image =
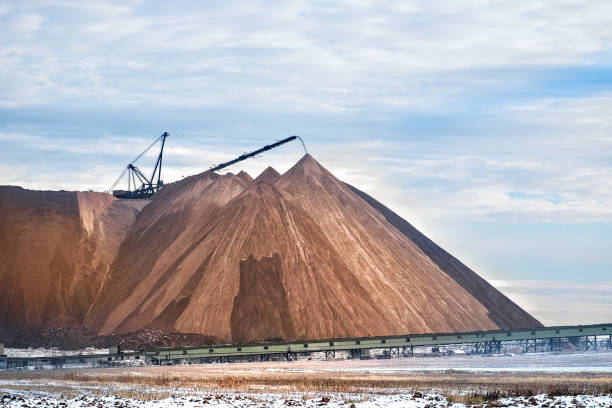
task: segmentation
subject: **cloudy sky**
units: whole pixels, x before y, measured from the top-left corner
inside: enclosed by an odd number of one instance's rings
[[[172,181],[269,142],[295,134],[302,136],[310,153],[339,177],[365,190],[392,208],[547,324],[612,322],[612,23],[612,2],[571,0],[427,1],[384,2],[359,0],[318,2],[286,1],[86,1],[20,1],[0,1],[0,84],[0,184],[13,184],[35,189],[108,189],[126,164],[162,132],[169,131],[164,180]],[[295,142],[231,170],[245,169],[255,175],[269,164],[284,172],[304,153]],[[137,162],[141,168],[150,172],[151,154]]]

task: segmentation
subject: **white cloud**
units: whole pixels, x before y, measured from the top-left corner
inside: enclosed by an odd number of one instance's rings
[[[246,1],[229,6],[221,2],[208,2],[205,7],[106,1],[71,2],[65,1],[11,3],[0,7],[0,18],[9,22],[0,41],[0,79],[3,84],[0,107],[83,106],[104,110],[115,106],[162,109],[172,107],[249,109],[267,117],[282,112],[317,114],[358,118],[371,123],[383,123],[396,112],[455,112],[465,108],[473,94],[525,85],[524,69],[565,64],[588,66],[610,50],[612,3],[563,1],[447,2],[410,1],[398,5],[370,1],[325,3]],[[377,133],[375,142],[362,141],[361,145],[313,147],[322,161],[340,177],[364,189],[406,215],[416,213],[422,218],[570,220],[574,221],[612,219],[611,163],[609,159],[612,125],[612,94],[601,93],[571,98],[529,97],[492,107],[486,99],[477,108],[499,118],[486,135],[450,137],[426,142],[430,135],[406,130],[406,142],[379,142],[386,135]],[[59,136],[36,136],[20,130],[15,141],[4,131],[0,138],[25,148],[83,154],[92,151],[102,154],[133,150],[140,140],[102,137],[85,142]],[[192,167],[203,158],[212,164],[232,156],[214,147],[201,149],[169,146],[169,152],[180,158],[182,167]],[[22,35],[16,27],[27,28],[32,37]]]
[[[426,138],[413,136],[408,128],[406,139],[387,142],[383,145],[356,143],[328,147],[333,154],[323,154],[324,160],[347,181],[367,191],[410,220],[416,215],[422,219],[444,218],[467,221],[472,220],[542,222],[612,221],[612,162],[609,157],[612,150],[612,94],[601,94],[591,97],[544,99],[537,103],[509,109],[498,123],[509,128],[488,130],[491,119],[485,116],[478,119],[483,122],[482,128],[474,127],[480,134]]]
[[[491,281],[491,283],[518,304],[524,308],[546,325],[560,325],[591,324],[612,322],[612,282],[597,284],[583,284],[566,281]]]
[[[12,31],[14,32],[31,35],[40,30],[45,20],[45,17],[39,14],[22,14],[14,17],[11,27]]]
[[[0,1],[0,69],[2,124],[0,131],[0,184],[16,184],[35,189],[106,190],[129,161],[153,139],[136,131],[117,132],[112,112],[167,112],[225,110],[225,125],[196,125],[201,130],[224,135],[237,128],[237,136],[257,134],[252,128],[286,114],[288,125],[305,131],[311,152],[337,176],[374,196],[423,230],[435,230],[436,220],[550,222],[612,221],[612,97],[608,84],[583,82],[590,86],[537,88],[540,80],[559,69],[575,69],[576,81],[581,82],[580,69],[609,68],[612,39],[612,2],[567,0],[507,0],[378,2],[346,0],[322,3],[297,1],[179,2],[33,0],[25,2]],[[511,282],[501,288],[547,324],[610,321],[610,288],[580,287],[571,294],[564,283],[544,288],[538,283]],[[168,143],[163,177],[167,182],[201,171],[260,144],[199,143],[177,138]],[[283,173],[303,154],[292,146],[233,167],[230,171],[246,170],[254,177],[271,163]],[[90,121],[79,116],[80,109],[108,114],[108,129],[88,129],[86,137],[64,135],[74,122]],[[462,123],[430,130],[412,116],[448,118],[464,115]],[[59,119],[36,122],[36,111],[78,112]],[[571,259],[605,257],[605,250],[567,254]],[[514,257],[529,255],[528,243],[511,242]],[[336,119],[347,124],[335,138],[325,126]],[[236,125],[235,112],[254,112],[256,119]],[[156,152],[152,150],[141,162],[145,175]],[[504,247],[503,239],[491,237],[491,246]],[[183,126],[182,119],[167,118],[170,126]],[[480,271],[495,270],[482,261]],[[448,237],[449,231],[438,231],[437,236]],[[546,254],[559,250],[550,244]],[[584,301],[590,290],[598,294]],[[465,258],[481,259],[469,252]],[[478,248],[486,252],[488,242]]]
[[[75,2],[21,3],[7,18],[14,22],[27,17],[29,23],[12,25],[4,29],[2,45],[3,67],[0,72],[3,82],[12,84],[1,96],[0,105],[13,107],[37,104],[92,102],[117,106],[151,103],[179,106],[244,106],[295,111],[348,113],[369,110],[419,110],[450,103],[460,94],[506,85],[506,78],[500,79],[494,69],[521,66],[591,63],[609,47],[612,36],[608,16],[612,14],[612,5],[607,2],[526,1],[501,2],[483,1],[471,2],[441,1],[433,7],[430,2],[414,1],[399,6],[370,2],[340,2],[324,5],[294,1],[275,3],[264,1],[234,3],[210,2],[201,7],[152,5],[99,1]],[[21,37],[18,27],[29,27],[37,33],[34,39]],[[41,15],[54,24],[41,24]],[[30,78],[42,78],[41,82],[32,82]]]
[[[20,178],[26,171],[23,167],[19,167],[12,165],[0,164],[0,174],[2,174],[2,179],[0,182],[0,184],[17,184],[17,182]]]
[[[58,135],[42,135],[34,133],[24,132],[14,132],[0,131],[0,141],[13,144],[31,151],[61,152],[75,154],[73,155],[88,154],[100,155],[107,154],[124,154],[126,153],[132,156],[136,156],[134,149],[141,145],[143,151],[151,142],[150,138],[143,138],[132,136],[117,135],[107,136],[90,139],[79,137],[69,137]],[[150,151],[149,156],[155,154]]]

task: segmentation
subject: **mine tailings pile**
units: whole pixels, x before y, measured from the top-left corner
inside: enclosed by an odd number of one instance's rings
[[[104,193],[46,192],[25,190],[18,187],[0,187],[0,323],[0,338],[13,342],[42,330],[68,325],[99,335],[134,333],[145,329],[206,335],[217,342],[250,342],[272,340],[310,339],[540,327],[539,322],[388,208],[358,189],[342,182],[308,154],[282,175],[270,167],[254,180],[246,173],[219,175],[211,170],[164,186],[151,200],[121,200]]]

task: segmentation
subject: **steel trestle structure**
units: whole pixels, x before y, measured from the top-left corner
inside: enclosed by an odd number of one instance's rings
[[[428,334],[393,336],[266,343],[175,348],[162,348],[126,353],[118,353],[103,355],[87,355],[35,358],[7,358],[7,368],[47,366],[60,367],[66,364],[73,364],[97,362],[101,365],[111,365],[124,359],[141,360],[151,364],[169,364],[250,361],[268,361],[272,359],[294,361],[301,355],[324,352],[325,358],[335,358],[337,352],[345,352],[352,358],[362,358],[364,350],[383,349],[387,358],[413,356],[415,348],[463,345],[472,353],[500,353],[503,343],[511,341],[522,345],[525,352],[560,351],[564,344],[573,344],[576,349],[597,350],[603,349],[612,350],[612,323],[594,325],[546,327],[531,329],[482,331],[478,332]]]

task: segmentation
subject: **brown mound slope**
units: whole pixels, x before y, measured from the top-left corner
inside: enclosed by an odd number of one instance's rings
[[[150,328],[205,334],[223,341],[256,341],[274,338],[293,339],[456,331],[535,326],[540,324],[483,281],[464,273],[466,280],[449,273],[438,258],[389,221],[382,212],[336,178],[310,156],[306,156],[284,175],[253,184],[231,174],[220,176],[209,172],[166,186],[141,213],[121,247],[100,296],[84,320],[88,328],[103,334],[115,332],[125,333]],[[511,317],[502,322],[497,316],[509,307]]]
[[[221,175],[206,172],[199,175],[190,177],[169,185],[159,192],[147,207],[145,207],[123,243],[111,268],[110,278],[102,290],[100,298],[95,302],[86,320],[86,326],[95,331],[110,332],[123,323],[124,327],[129,327],[130,316],[142,315],[144,327],[150,328],[169,329],[174,326],[177,314],[188,302],[203,270],[201,264],[181,264],[185,261],[192,262],[191,254],[216,220],[217,211],[246,188],[244,181],[232,174]],[[166,291],[173,297],[163,296]],[[146,316],[154,316],[147,320]]]
[[[296,336],[295,329],[289,313],[289,307],[286,290],[283,285],[283,267],[279,253],[275,253],[270,257],[263,257],[259,260],[251,255],[245,260],[240,260],[239,290],[233,301],[231,317],[231,329],[233,341],[246,342],[253,338],[274,339],[292,338]]]
[[[447,274],[462,286],[488,309],[490,318],[501,328],[523,327],[528,328],[542,326],[539,322],[470,269],[453,256],[437,245],[405,220],[385,206],[367,194],[350,185],[345,185],[361,197],[384,216],[388,221],[413,242]]]
[[[3,338],[9,340],[16,334],[26,335],[33,330],[67,324],[77,324],[87,312],[103,281],[120,244],[143,203],[116,200],[108,194],[88,192],[72,192],[32,191],[17,187],[1,186],[0,194],[0,280],[0,325],[3,329]]]

